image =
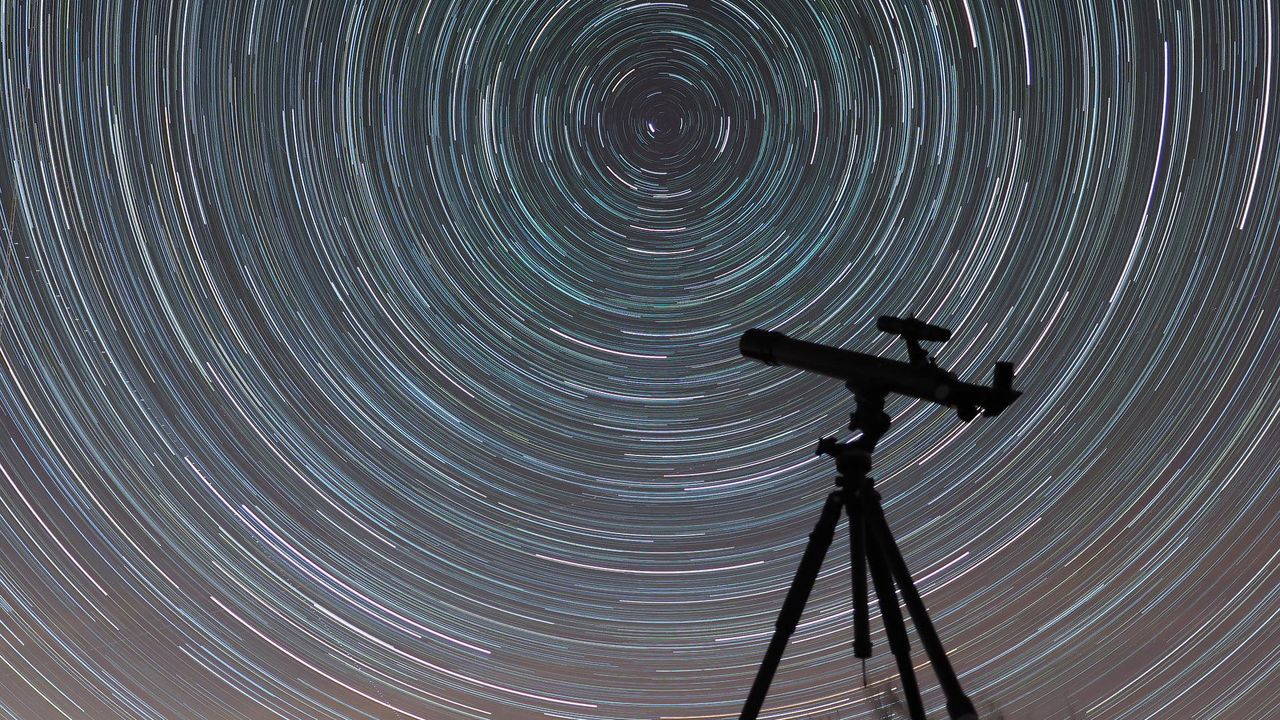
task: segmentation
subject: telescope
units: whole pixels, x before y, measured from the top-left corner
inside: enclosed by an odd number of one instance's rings
[[[951,373],[938,366],[920,345],[920,341],[945,342],[951,338],[951,331],[916,319],[881,316],[876,323],[879,330],[902,337],[908,347],[910,362],[905,362],[795,339],[779,332],[751,328],[740,339],[740,350],[743,356],[772,365],[784,365],[842,380],[857,395],[883,395],[892,392],[944,405],[955,409],[959,418],[966,422],[973,419],[981,408],[983,416],[997,416],[1022,394],[1012,388],[1014,365],[1008,362],[995,362],[991,386],[985,386],[959,380]]]
[[[965,423],[978,415],[997,416],[1022,394],[1013,390],[1014,364],[996,362],[990,387],[962,381],[938,365],[921,346],[920,342],[947,342],[952,331],[911,317],[881,316],[876,323],[879,330],[901,337],[908,346],[908,363],[791,338],[779,332],[756,329],[746,331],[740,339],[741,355],[773,365],[785,365],[839,379],[854,393],[857,405],[848,427],[861,434],[853,441],[839,442],[829,437],[820,439],[816,454],[834,457],[839,474],[812,533],[778,617],[771,640],[738,720],[757,720],[791,634],[796,629],[842,512],[849,520],[855,656],[863,660],[863,679],[866,686],[865,660],[871,656],[868,573],[898,672],[911,720],[926,720],[899,597],[907,608],[946,699],[947,711],[953,720],[977,720],[977,712],[958,679],[886,519],[880,496],[869,473],[876,444],[889,430],[892,419],[885,411],[886,396],[893,392],[954,408]]]

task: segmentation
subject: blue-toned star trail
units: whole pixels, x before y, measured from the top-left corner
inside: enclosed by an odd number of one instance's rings
[[[1022,398],[1001,416],[962,423],[947,409],[895,397],[875,471],[891,523],[966,690],[987,717],[1269,720],[1280,714],[1280,2],[981,0],[577,0],[105,2],[0,0],[0,418],[0,717],[25,720],[731,719],[739,712],[834,469],[812,451],[819,437],[842,432],[854,399],[838,382],[742,359],[736,341],[751,326],[901,359],[900,343],[873,328],[877,314],[912,314],[955,330],[955,340],[930,349],[962,379],[987,383],[993,360],[1015,361]],[[882,718],[897,677],[873,603],[876,648],[865,689],[853,650],[846,536],[839,533],[765,707],[769,719]],[[929,717],[944,717],[943,698],[917,644]]]

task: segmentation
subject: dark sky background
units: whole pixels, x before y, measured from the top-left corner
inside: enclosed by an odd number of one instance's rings
[[[964,424],[942,407],[895,398],[876,468],[888,515],[967,692],[1011,718],[1280,718],[1280,59],[1280,6],[1272,2],[822,0],[390,2],[8,2],[0,3],[0,196],[0,717],[25,720],[736,719],[833,470],[811,451],[818,437],[842,432],[853,399],[838,382],[741,359],[736,340],[750,326],[901,359],[874,316],[912,312],[956,332],[933,352],[960,377],[987,382],[993,360],[1016,361],[1023,398],[1001,416]],[[879,626],[865,690],[852,654],[847,544],[839,533],[766,706],[768,718],[867,719],[895,675]],[[932,673],[921,671],[931,718],[944,716]]]

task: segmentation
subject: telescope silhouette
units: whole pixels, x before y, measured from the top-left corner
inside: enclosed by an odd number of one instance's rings
[[[876,443],[889,431],[892,419],[885,411],[886,395],[894,392],[954,408],[962,421],[969,422],[979,413],[996,416],[1022,394],[1012,388],[1014,373],[1013,363],[996,362],[990,387],[961,381],[936,363],[920,345],[921,341],[947,342],[952,332],[916,319],[881,316],[876,323],[879,330],[902,337],[908,347],[909,363],[790,338],[779,332],[751,329],[740,338],[740,352],[746,357],[774,365],[785,365],[842,380],[855,395],[856,410],[851,416],[850,429],[861,433],[855,440],[840,442],[830,437],[820,439],[816,454],[834,457],[839,475],[811,535],[775,625],[775,629],[738,720],[757,720],[791,634],[796,628],[842,513],[849,517],[855,656],[863,660],[863,678],[866,685],[865,661],[872,653],[868,603],[871,588],[875,592],[888,643],[894,658],[911,720],[926,720],[899,597],[905,604],[946,699],[951,720],[978,720],[972,701],[965,695],[889,525],[870,471]]]

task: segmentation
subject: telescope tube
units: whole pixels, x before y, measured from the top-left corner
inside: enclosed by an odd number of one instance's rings
[[[971,419],[979,406],[988,415],[996,415],[1021,394],[1007,387],[990,388],[960,381],[944,370],[933,365],[922,366],[791,338],[781,332],[752,329],[745,332],[740,340],[740,351],[746,357],[772,365],[784,365],[842,380],[854,391],[883,394],[893,392],[953,407],[959,411],[963,419]],[[1013,380],[1010,367],[997,370],[997,381]]]

